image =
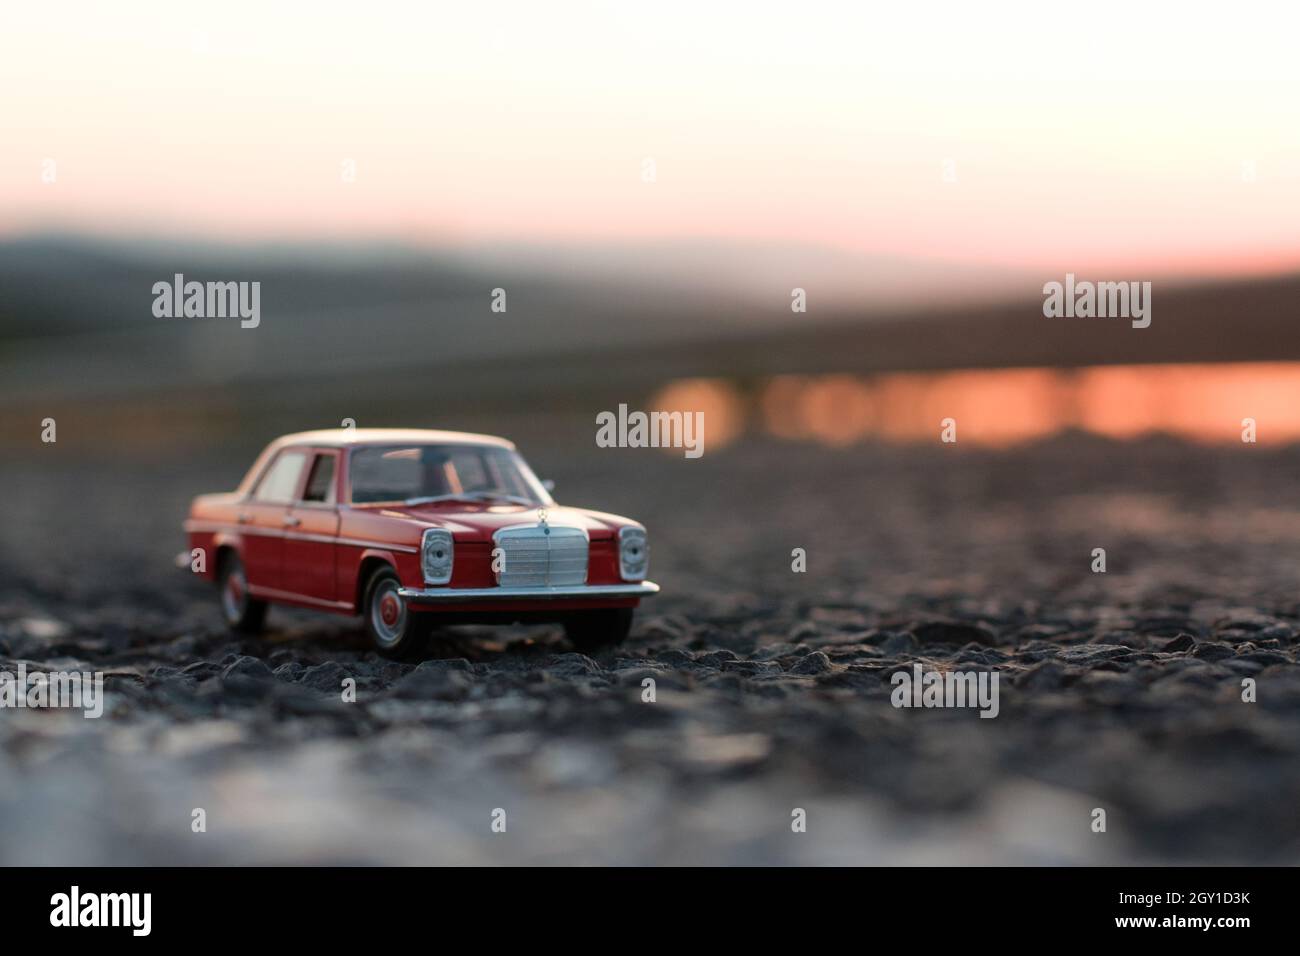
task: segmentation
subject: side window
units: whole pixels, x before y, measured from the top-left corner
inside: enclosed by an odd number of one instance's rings
[[[289,503],[293,500],[307,457],[306,452],[290,450],[281,453],[259,482],[253,493],[253,499],[258,502],[275,503]]]
[[[311,502],[331,504],[335,502],[335,493],[334,476],[336,459],[334,455],[326,454],[317,454],[310,473],[303,498],[303,502]]]

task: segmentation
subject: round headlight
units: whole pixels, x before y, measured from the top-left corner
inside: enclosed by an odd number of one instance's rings
[[[426,584],[448,584],[451,578],[454,555],[454,546],[451,532],[444,529],[426,529],[423,534],[421,548],[421,561],[423,576]]]
[[[619,550],[620,572],[623,580],[634,581],[644,580],[648,570],[648,547],[645,529],[636,527],[625,527],[619,531]]]

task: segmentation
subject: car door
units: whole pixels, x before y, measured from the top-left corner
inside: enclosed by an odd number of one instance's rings
[[[292,504],[285,518],[285,529],[282,579],[285,590],[309,599],[314,603],[332,603],[336,602],[336,541],[340,522],[337,501],[337,490],[340,454],[337,450],[313,450],[311,464],[299,499]]]
[[[249,496],[241,505],[238,515],[242,542],[242,554],[249,586],[254,592],[283,591],[284,535],[288,513],[301,485],[308,458],[307,450],[298,448],[283,449],[268,466]]]

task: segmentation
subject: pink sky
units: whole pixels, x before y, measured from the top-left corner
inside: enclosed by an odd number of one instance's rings
[[[1190,274],[1282,271],[1300,266],[1300,60],[1294,53],[1300,13],[1274,4],[1144,11],[1129,3],[1079,5],[1074,12],[1041,10],[1037,4],[934,4],[846,9],[840,2],[765,9],[748,4],[306,4],[295,7],[238,1],[200,10],[166,3],[11,5],[0,41],[0,234],[52,229],[223,238],[379,238],[457,244],[705,239],[819,244],[847,252],[1058,272],[1119,268]],[[56,182],[41,182],[46,159],[55,160]],[[355,182],[342,178],[345,160],[356,162]],[[646,159],[654,160],[655,182],[642,179]]]

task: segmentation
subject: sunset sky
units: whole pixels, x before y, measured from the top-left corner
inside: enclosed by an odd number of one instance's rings
[[[980,4],[438,3],[273,4],[238,1],[192,8],[172,3],[11,3],[0,36],[0,236],[55,230],[114,236],[154,235],[244,239],[391,239],[445,246],[682,242],[811,245],[835,253],[1055,272],[1118,268],[1190,275],[1280,271],[1300,266],[1300,6],[1276,4],[1219,6],[1114,4]],[[55,160],[56,182],[41,182],[46,159]],[[343,181],[346,160],[355,160],[356,182]],[[643,181],[646,159],[654,162],[655,182]]]

